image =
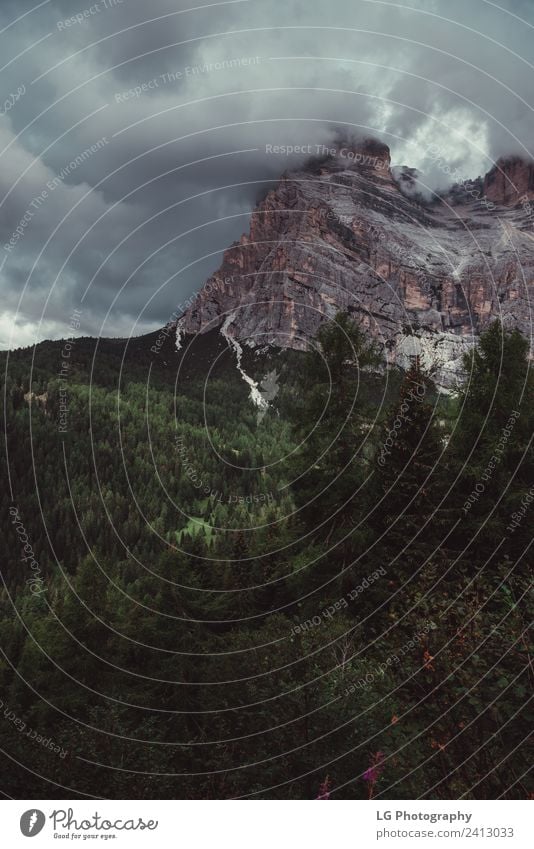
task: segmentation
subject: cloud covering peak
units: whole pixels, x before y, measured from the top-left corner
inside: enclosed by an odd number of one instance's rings
[[[306,155],[268,152],[274,147],[303,147],[333,143],[339,132],[379,137],[390,147],[393,164],[416,167],[432,187],[443,187],[455,171],[472,178],[488,171],[499,156],[514,154],[528,159],[533,153],[534,8],[528,0],[511,0],[506,9],[486,0],[414,0],[410,4],[371,0],[271,0],[236,0],[208,3],[167,0],[104,0],[86,5],[63,0],[3,2],[0,13],[4,102],[0,107],[0,279],[2,288],[1,347],[18,347],[46,337],[70,336],[69,314],[81,308],[80,334],[135,335],[163,325],[218,264],[221,251],[245,230],[255,199],[286,169],[300,164]]]

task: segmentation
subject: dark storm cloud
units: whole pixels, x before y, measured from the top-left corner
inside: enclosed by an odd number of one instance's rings
[[[336,127],[381,137],[391,146],[394,162],[419,166],[436,186],[448,179],[428,158],[428,145],[439,144],[451,166],[471,175],[486,171],[499,154],[531,151],[534,126],[531,98],[534,60],[532,4],[517,1],[504,10],[484,1],[426,0],[409,7],[388,2],[355,0],[213,3],[132,0],[95,2],[54,0],[9,25],[39,3],[5,3],[1,5],[2,75],[4,99],[13,94],[13,105],[0,116],[0,253],[3,314],[0,323],[0,345],[9,345],[9,330],[15,325],[13,345],[26,344],[39,337],[67,335],[70,311],[82,303],[82,333],[136,334],[161,325],[220,262],[218,253],[246,229],[248,214],[255,201],[297,157],[266,155],[265,144],[319,144],[333,141]]]

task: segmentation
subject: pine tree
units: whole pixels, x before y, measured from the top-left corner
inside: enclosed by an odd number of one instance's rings
[[[338,313],[333,321],[323,326],[317,336],[317,346],[308,354],[302,396],[294,411],[294,433],[299,446],[289,470],[294,480],[293,491],[298,506],[304,508],[301,517],[306,527],[314,529],[320,524],[319,535],[325,537],[337,531],[346,533],[355,523],[355,506],[353,498],[363,478],[361,448],[364,437],[365,415],[367,408],[362,388],[364,369],[377,363],[377,352],[375,346],[367,341],[361,329],[346,313]]]
[[[528,506],[534,499],[534,453],[532,443],[534,428],[534,379],[528,358],[528,341],[516,330],[509,332],[495,321],[481,337],[474,351],[465,357],[466,376],[459,398],[460,415],[453,434],[451,444],[454,473],[457,480],[453,495],[454,503],[460,519],[456,544],[459,549],[467,548],[467,556],[483,563],[498,547],[501,557],[505,552],[519,557],[530,542]]]
[[[436,425],[433,405],[431,400],[434,388],[416,356],[402,382],[397,404],[386,422],[376,451],[374,479],[370,487],[371,495],[368,520],[374,531],[374,544],[369,551],[368,562],[371,567],[377,560],[401,581],[412,574],[424,564],[429,556],[443,543],[445,532],[435,513],[443,486],[443,446]]]

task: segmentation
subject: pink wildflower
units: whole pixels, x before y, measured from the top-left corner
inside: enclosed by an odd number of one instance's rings
[[[315,798],[318,800],[326,800],[330,799],[330,791],[331,783],[329,777],[327,776],[320,786],[318,796]]]
[[[381,751],[377,751],[371,755],[370,764],[363,774],[362,779],[368,782],[369,787],[368,790],[368,798],[372,800],[374,793],[375,787],[378,780],[384,769],[384,753]]]

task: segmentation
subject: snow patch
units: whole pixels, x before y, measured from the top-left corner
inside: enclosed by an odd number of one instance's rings
[[[229,328],[236,317],[235,311],[225,319],[220,331],[223,336],[226,340],[230,348],[233,349],[236,355],[236,362],[238,370],[250,388],[250,397],[253,403],[260,409],[266,410],[269,406],[268,402],[263,396],[258,387],[258,383],[251,378],[244,370],[241,364],[243,349],[237,340],[229,334]]]
[[[465,255],[460,257],[458,264],[452,270],[452,275],[455,279],[460,281],[462,277],[462,274],[469,262],[470,257]]]
[[[457,379],[463,375],[463,355],[469,351],[475,344],[475,337],[468,335],[461,336],[448,332],[433,333],[430,331],[422,330],[413,335],[399,334],[392,358],[395,364],[406,370],[410,367],[413,357],[419,356],[424,370],[429,371],[440,391],[448,394]]]
[[[176,329],[176,350],[179,351],[182,349],[182,338],[185,334],[183,328],[185,321],[184,317],[177,322]]]

